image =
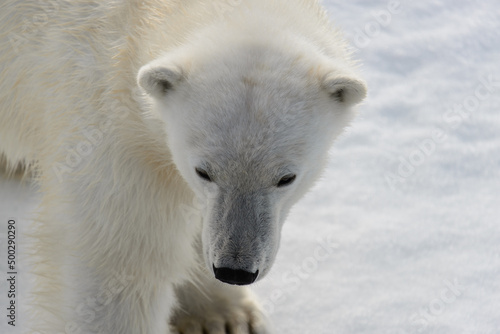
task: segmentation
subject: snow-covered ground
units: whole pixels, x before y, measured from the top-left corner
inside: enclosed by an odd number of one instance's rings
[[[281,249],[271,275],[255,286],[279,333],[359,334],[363,333],[398,334],[428,333],[451,334],[463,333],[484,334],[500,334],[500,7],[497,0],[398,1],[352,0],[348,1],[324,1],[332,18],[345,32],[363,66],[363,73],[369,84],[370,92],[357,120],[335,145],[327,172],[314,190],[294,208],[284,229]],[[6,273],[5,236],[8,217],[16,217],[20,229],[24,226],[37,199],[32,190],[13,181],[0,179],[0,273]],[[18,333],[5,325],[6,278],[2,276],[0,287],[1,333]]]

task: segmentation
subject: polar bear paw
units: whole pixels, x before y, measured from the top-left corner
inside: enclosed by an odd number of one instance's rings
[[[171,321],[171,330],[172,334],[272,334],[267,319],[253,298],[235,299],[230,298],[225,300],[213,300],[209,303],[199,300],[197,305],[180,305],[178,309],[174,311]]]

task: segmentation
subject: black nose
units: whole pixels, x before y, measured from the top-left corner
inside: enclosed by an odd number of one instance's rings
[[[258,275],[259,271],[258,270],[254,273],[243,270],[237,270],[229,268],[222,267],[217,269],[213,264],[213,270],[216,278],[221,281],[225,283],[236,285],[247,285],[253,283],[256,279]]]

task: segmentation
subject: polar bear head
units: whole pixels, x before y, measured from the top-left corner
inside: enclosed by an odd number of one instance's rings
[[[352,118],[352,107],[366,97],[365,83],[354,74],[348,61],[336,60],[309,44],[279,42],[267,43],[258,38],[242,40],[225,41],[225,47],[206,41],[178,49],[143,66],[138,73],[138,82],[150,98],[153,108],[165,121],[168,144],[179,172],[197,196],[204,203],[202,240],[205,263],[218,279],[226,283],[244,285],[261,278],[268,272],[274,260],[279,245],[281,228],[290,208],[311,186],[322,170],[330,145]]]

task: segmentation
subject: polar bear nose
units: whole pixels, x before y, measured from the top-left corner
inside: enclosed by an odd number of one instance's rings
[[[213,270],[216,278],[221,281],[228,284],[237,285],[246,285],[250,284],[254,282],[258,276],[259,272],[258,270],[254,273],[243,270],[227,268],[225,267],[217,268],[213,264]]]

